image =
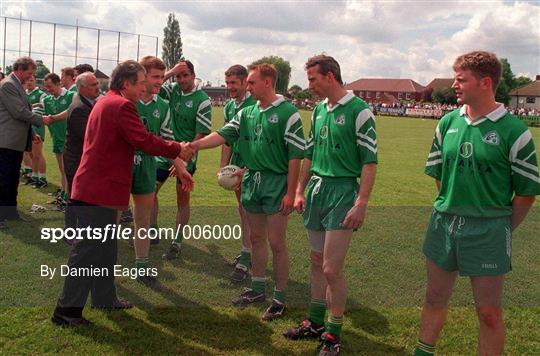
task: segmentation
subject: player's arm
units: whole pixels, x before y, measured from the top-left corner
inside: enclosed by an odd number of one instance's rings
[[[183,61],[181,61],[178,63],[171,69],[164,74],[164,81],[168,80],[170,77],[175,76],[183,70],[188,70],[187,64]]]
[[[437,191],[440,192],[441,186],[441,181],[438,179],[435,180],[436,183]]]
[[[228,165],[230,161],[232,154],[232,148],[226,145],[222,145],[221,158],[220,164],[220,168],[222,168]]]
[[[52,123],[60,121],[67,119],[68,115],[68,109],[67,109],[62,112],[54,115],[52,115],[50,116]]]
[[[226,139],[216,132],[214,132],[202,138],[198,139],[190,144],[192,148],[196,151],[206,149],[213,148],[223,144],[226,143]]]
[[[305,198],[304,193],[307,185],[311,177],[311,161],[309,158],[305,158],[303,161],[298,184],[296,190],[294,205],[294,207],[299,213],[303,213],[305,206]]]
[[[512,229],[515,230],[521,223],[525,218],[533,204],[535,200],[535,196],[518,196],[516,195],[512,201],[512,212],[511,219]]]
[[[355,200],[354,206],[348,212],[342,224],[343,228],[348,229],[355,229],[361,227],[364,221],[369,199],[375,180],[377,165],[376,163],[368,163],[363,166],[361,174],[360,187],[359,191]]]
[[[301,163],[301,159],[290,159],[288,162],[287,187],[287,191],[281,202],[279,211],[284,215],[288,215],[292,212],[294,208],[295,196],[298,183],[298,178],[300,171]]]
[[[196,133],[195,140],[197,140],[211,133],[211,114],[212,108],[210,99],[208,98],[200,103],[196,115],[196,122],[195,129]]]

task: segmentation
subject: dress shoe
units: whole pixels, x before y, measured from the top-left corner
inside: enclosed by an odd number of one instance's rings
[[[56,313],[55,312],[51,318],[51,321],[55,324],[61,326],[80,327],[84,326],[88,326],[92,323],[91,322],[83,317],[70,317],[66,316]]]
[[[111,305],[92,305],[92,308],[98,309],[109,310],[130,309],[134,306],[130,302],[123,300],[117,300]]]

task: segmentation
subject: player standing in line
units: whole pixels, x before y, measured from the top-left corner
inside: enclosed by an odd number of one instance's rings
[[[503,104],[495,102],[495,93],[501,77],[501,63],[493,53],[478,51],[459,56],[454,63],[454,81],[453,85],[460,108],[446,115],[439,121],[426,165],[426,174],[434,178],[438,189],[423,248],[426,259],[427,278],[426,297],[421,316],[420,333],[415,355],[434,355],[435,345],[446,319],[449,301],[457,275],[469,276],[480,326],[478,349],[479,355],[502,355],[504,347],[504,325],[502,311],[502,296],[504,275],[511,270],[511,245],[512,233],[525,218],[540,190],[540,182],[534,145],[531,133],[525,124],[515,116],[508,113]]]
[[[32,160],[32,174],[25,184],[30,184],[37,188],[42,188],[47,187],[48,184],[46,178],[46,162],[43,153],[43,143],[45,139],[45,130],[44,126],[38,127],[32,125],[34,132],[39,135],[41,140],[38,142],[33,141],[32,146],[32,152],[31,156]],[[31,76],[24,84],[27,94],[28,101],[29,101],[33,108],[39,106],[42,100],[47,94],[37,87],[36,83],[35,76]]]
[[[196,86],[196,77],[193,64],[187,60],[183,60],[165,75],[165,79],[172,75],[176,76],[176,82],[171,85],[163,85],[160,94],[169,100],[171,115],[169,123],[176,141],[181,142],[191,142],[203,137],[211,132],[211,102],[207,94]],[[176,189],[177,193],[177,209],[176,222],[177,226],[184,226],[188,223],[190,215],[190,191],[182,189],[181,176],[177,181]],[[168,177],[172,161],[158,156],[157,182],[155,208],[152,225],[157,226],[158,199],[157,195],[161,187]],[[162,258],[169,260],[178,258],[183,237],[181,235],[178,240],[174,240],[167,251]],[[186,169],[193,176],[196,170],[197,155],[194,155],[190,162],[188,162]]]
[[[76,74],[74,69],[70,67],[66,67],[61,69],[61,81],[63,86],[67,91],[76,93],[77,91],[77,87],[75,83]]]
[[[61,81],[57,74],[53,73],[48,73],[44,79],[44,88],[51,94],[43,98],[41,111],[46,115],[54,115],[66,111],[71,104],[74,93],[67,90],[61,87]],[[56,157],[61,178],[61,191],[58,197],[59,206],[65,206],[66,200],[66,191],[67,183],[63,163],[63,153],[65,144],[66,128],[66,120],[62,119],[57,121],[51,116],[49,120],[43,120],[48,125],[53,144],[53,151]]]
[[[140,150],[136,150],[134,156],[131,191],[134,204],[134,218],[135,232],[134,247],[136,260],[135,262],[136,268],[148,269],[150,242],[147,233],[150,226],[151,213],[154,203],[156,184],[156,160],[154,156],[147,154]],[[166,66],[162,60],[153,56],[146,56],[139,61],[146,71],[145,93],[136,105],[139,116],[147,130],[166,139],[175,139],[168,123],[170,117],[169,103],[157,95],[163,83]],[[178,159],[173,161],[182,183],[182,189],[189,191],[194,186],[191,176],[186,170],[184,164]],[[150,287],[155,286],[157,281],[153,276],[144,275],[136,277],[139,282]]]
[[[225,124],[229,123],[238,112],[245,107],[255,105],[256,101],[247,89],[247,77],[248,73],[245,67],[237,64],[230,67],[225,73],[225,81],[230,99],[226,104],[224,108],[224,120]],[[241,188],[234,191],[238,204],[238,209],[241,222],[242,232],[242,246],[241,253],[229,264],[235,269],[231,274],[231,279],[236,282],[241,282],[245,280],[248,275],[248,270],[251,263],[251,245],[249,224],[248,224],[245,210],[241,204]],[[220,168],[232,164],[244,169],[245,165],[240,156],[238,149],[238,144],[236,141],[232,146],[222,145],[221,159]]]
[[[268,242],[272,251],[275,286],[272,303],[263,314],[262,319],[268,321],[282,316],[285,309],[285,301],[289,270],[289,259],[286,241],[286,231],[288,216],[293,209],[294,198],[301,161],[304,155],[305,143],[302,122],[297,108],[275,93],[275,84],[278,73],[274,66],[270,64],[250,65],[247,81],[247,88],[258,101],[256,105],[244,108],[227,124],[216,132],[191,144],[195,150],[211,148],[224,144],[233,145],[236,141],[238,150],[247,168],[243,176],[241,202],[247,213],[248,223],[251,228],[252,256],[252,269],[251,288],[246,288],[240,296],[232,300],[233,305],[244,306],[254,303],[260,303],[266,301],[266,281],[265,272],[268,260]]]
[[[309,59],[305,66],[309,83],[309,89],[318,96],[325,99],[316,106],[313,112],[305,159],[303,164],[300,181],[296,193],[295,208],[304,215],[304,224],[307,229],[310,246],[311,274],[311,299],[308,319],[301,322],[299,326],[285,331],[284,336],[295,340],[302,338],[320,338],[322,342],[321,355],[339,355],[341,344],[340,337],[347,296],[347,286],[343,270],[347,252],[354,231],[363,225],[370,194],[375,180],[377,159],[377,144],[374,115],[364,101],[344,89],[339,64],[334,58],[324,55],[319,55]],[[325,326],[324,321],[327,307],[330,314]]]

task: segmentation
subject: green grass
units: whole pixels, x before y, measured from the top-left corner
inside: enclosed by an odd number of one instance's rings
[[[315,342],[289,342],[280,335],[282,331],[304,317],[309,295],[307,243],[299,214],[291,215],[288,231],[291,268],[288,296],[291,309],[283,320],[266,324],[259,320],[263,307],[236,310],[228,305],[241,287],[228,282],[229,269],[222,263],[239,251],[239,241],[191,240],[186,243],[181,260],[172,263],[161,261],[160,256],[168,245],[163,242],[151,250],[151,262],[157,267],[163,287],[157,291],[148,290],[128,277],[117,278],[118,295],[135,303],[138,307],[124,312],[106,312],[87,309],[84,314],[95,323],[92,327],[80,330],[55,328],[49,318],[64,281],[58,276],[51,280],[39,276],[40,264],[58,266],[66,262],[69,249],[63,242],[55,244],[40,240],[40,228],[62,226],[63,214],[53,210],[32,215],[28,212],[32,202],[45,205],[55,185],[42,192],[23,186],[19,190],[20,211],[32,221],[13,225],[9,232],[0,234],[0,353],[99,353],[130,354],[165,353],[238,355],[259,354],[314,354]],[[347,261],[346,272],[349,284],[349,298],[344,331],[344,351],[348,354],[410,354],[416,341],[425,281],[424,261],[420,249],[435,190],[434,182],[422,173],[436,122],[431,120],[380,117],[377,121],[379,152],[378,174],[365,226],[354,235]],[[540,269],[537,262],[540,246],[533,237],[540,228],[538,205],[515,234],[513,246],[513,271],[506,280],[505,293],[507,335],[506,352],[515,355],[540,353]],[[215,175],[219,162],[219,149],[201,152],[192,201],[192,224],[238,224],[233,195],[217,186]],[[438,346],[441,354],[474,354],[476,347],[477,323],[468,279],[460,278],[456,286],[449,318]],[[173,183],[168,182],[160,194],[161,203],[160,226],[173,226],[176,209]],[[133,251],[126,242],[119,242],[119,263],[127,267],[133,266]],[[49,181],[59,183],[55,160],[50,151],[50,138],[46,142]],[[213,114],[216,128],[222,123],[222,114],[218,108]],[[301,112],[307,128],[310,113]],[[537,143],[540,129],[531,127]]]

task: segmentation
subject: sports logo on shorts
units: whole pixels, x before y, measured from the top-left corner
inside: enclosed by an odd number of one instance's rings
[[[186,107],[191,108],[193,107],[193,102],[194,101],[190,100],[185,103]]]
[[[464,158],[468,158],[472,156],[473,151],[473,147],[472,143],[468,142],[463,142],[459,148],[459,152],[460,156]]]
[[[329,126],[325,125],[321,127],[319,134],[321,138],[326,139],[328,135],[328,127]]]
[[[161,118],[160,117],[160,114],[158,109],[155,109],[153,112],[153,117],[157,119]]]
[[[268,119],[269,122],[272,123],[278,123],[279,119],[277,114],[275,113],[271,115]]]
[[[487,144],[494,145],[499,145],[500,141],[500,139],[498,133],[495,131],[491,131],[486,134],[486,135],[482,137],[482,141]]]
[[[257,124],[255,128],[255,134],[258,136],[260,136],[262,132],[262,126],[261,124]]]
[[[339,115],[336,119],[335,117],[335,123],[339,125],[344,125],[345,123],[345,115],[341,114],[343,115]]]

